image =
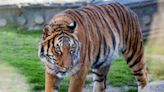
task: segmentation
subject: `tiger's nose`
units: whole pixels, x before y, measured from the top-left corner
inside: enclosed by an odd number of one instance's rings
[[[68,70],[72,68],[72,66],[64,66],[63,70],[64,68],[64,70]]]
[[[65,73],[68,71],[59,71],[64,74]]]
[[[67,72],[67,69],[66,68],[62,68],[60,71],[60,72],[65,73]]]

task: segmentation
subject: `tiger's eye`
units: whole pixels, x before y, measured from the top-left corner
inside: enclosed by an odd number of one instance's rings
[[[75,48],[75,44],[74,45],[73,43],[72,48]]]
[[[70,50],[70,54],[74,54],[75,52],[74,48],[71,48]]]

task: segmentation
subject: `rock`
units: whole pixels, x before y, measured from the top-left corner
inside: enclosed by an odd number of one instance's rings
[[[107,86],[106,92],[121,92],[120,88],[109,86]]]
[[[164,92],[164,81],[160,81],[156,82],[152,82],[148,84],[145,88],[140,91],[143,92]]]

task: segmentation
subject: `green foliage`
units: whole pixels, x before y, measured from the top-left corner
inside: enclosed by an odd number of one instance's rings
[[[109,71],[108,76],[108,82],[112,84],[114,86],[122,86],[127,85],[132,86],[136,86],[135,79],[133,75],[132,74],[130,69],[126,63],[126,62],[123,57],[118,58],[117,60],[113,61],[113,62]]]
[[[59,89],[59,92],[67,92],[67,91],[69,87],[70,78],[68,77],[63,80]]]

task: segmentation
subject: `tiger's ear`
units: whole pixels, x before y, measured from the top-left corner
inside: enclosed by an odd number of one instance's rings
[[[72,30],[74,30],[76,27],[76,22],[74,21],[70,23],[67,27],[71,29]]]
[[[43,28],[43,39],[44,39],[49,36],[50,32],[50,28],[49,25],[45,25]]]

